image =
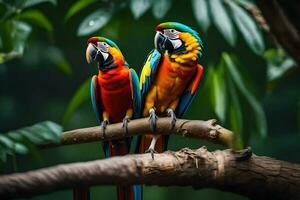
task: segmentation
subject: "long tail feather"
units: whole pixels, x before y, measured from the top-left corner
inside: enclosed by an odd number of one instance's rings
[[[89,187],[81,186],[79,187],[77,187],[73,189],[73,200],[89,200],[90,198],[90,194]]]
[[[103,147],[105,154],[106,157],[116,156],[125,155],[129,153],[130,147],[130,139],[126,140],[121,140],[116,141],[106,142],[103,143]],[[141,186],[139,185],[136,185],[132,186],[117,186],[117,188],[118,200],[141,200],[142,198],[141,194],[142,194]]]
[[[134,185],[134,200],[142,200],[142,195],[143,189],[142,185]]]

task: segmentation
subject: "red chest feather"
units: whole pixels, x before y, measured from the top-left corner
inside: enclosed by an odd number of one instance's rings
[[[101,98],[104,111],[108,113],[110,118],[110,122],[113,123],[121,122],[125,116],[128,109],[132,107],[132,100],[130,84],[129,73],[129,69],[125,68],[121,69],[117,68],[115,69],[111,69],[106,72],[100,72],[98,76],[99,81],[101,90]]]

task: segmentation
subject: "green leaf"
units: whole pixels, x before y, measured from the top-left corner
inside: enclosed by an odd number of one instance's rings
[[[30,26],[26,23],[15,20],[9,20],[5,22],[0,26],[0,35],[1,35],[3,51],[7,52],[0,55],[0,61],[3,62],[14,58],[18,58],[22,56],[27,39],[31,31],[31,26]]]
[[[14,152],[20,154],[25,154],[29,151],[28,150],[23,144],[13,141],[10,137],[9,139],[8,135],[2,135],[4,134],[0,135],[0,146],[1,146],[0,150],[3,151],[2,154],[8,153],[13,154]]]
[[[141,17],[151,6],[152,4],[152,0],[131,0],[130,2],[130,6],[131,12],[132,12],[135,19],[137,19]],[[155,3],[157,3],[156,1]]]
[[[104,9],[100,9],[87,16],[81,23],[77,31],[77,35],[80,36],[88,35],[98,30],[108,23],[112,16],[112,12],[110,10]]]
[[[4,135],[0,135],[0,144],[3,148],[7,149],[7,153],[8,151],[10,152],[14,150],[15,146],[15,144],[11,139]]]
[[[26,138],[32,143],[36,145],[42,144],[44,140],[43,141],[42,135],[39,134],[39,131],[35,130],[37,129],[31,130],[27,127],[24,128],[16,130],[13,132],[8,133],[8,135],[12,138],[16,138],[16,135],[21,135],[21,141],[23,137]]]
[[[227,78],[228,89],[231,101],[230,100],[229,111],[229,119],[230,129],[234,132],[235,136],[233,147],[235,149],[242,149],[244,146],[243,141],[241,135],[243,132],[243,120],[242,109],[241,104],[239,99],[238,94],[234,85],[232,81],[230,76],[226,76]]]
[[[66,21],[76,14],[80,11],[92,4],[98,1],[96,0],[80,0],[78,1],[71,6],[66,15],[64,20]]]
[[[15,147],[14,151],[18,154],[27,154],[28,152],[28,148],[24,145],[20,143],[15,143]]]
[[[32,153],[39,160],[39,156],[37,152],[32,143],[36,145],[44,144],[50,142],[55,142],[57,143],[61,141],[62,137],[62,127],[54,122],[48,121],[37,123],[32,126],[24,127],[16,130],[10,131],[5,134],[0,134],[0,160],[6,163],[6,154],[11,154],[9,155],[15,156],[15,154],[23,154]]]
[[[221,0],[209,0],[210,9],[213,21],[216,27],[227,41],[231,46],[235,45],[236,39],[236,32],[235,32],[233,24],[223,4],[223,1]]]
[[[51,121],[46,121],[39,124],[39,125],[44,127],[45,131],[46,132],[49,137],[50,135],[50,140],[54,142],[60,142],[60,141],[62,137],[62,127],[59,125]]]
[[[87,102],[89,99],[89,91],[91,78],[82,83],[73,96],[67,107],[66,111],[63,118],[63,126],[66,126],[70,119],[72,115],[76,110],[79,107],[85,102]]]
[[[224,68],[221,62],[217,67],[216,69],[213,69],[210,71],[211,75],[211,77],[210,75],[212,85],[211,89],[212,95],[212,101],[214,110],[220,121],[223,123],[225,122],[226,112],[227,95],[226,88],[226,83],[224,77]]]
[[[24,138],[27,139],[33,143],[37,145],[49,142],[58,142],[61,140],[62,136],[62,127],[59,125],[53,122],[49,121],[44,121],[46,122],[40,122],[28,127],[23,127],[23,128],[8,132],[7,134],[8,136],[9,137],[15,141],[22,142]]]
[[[26,23],[14,20],[15,21],[12,21],[13,28],[11,34],[12,36],[11,40],[12,38],[14,49],[14,51],[18,53],[23,54],[26,42],[28,37],[31,32],[31,27],[27,24]]]
[[[223,52],[222,57],[229,72],[236,86],[239,90],[245,97],[248,102],[252,108],[254,113],[256,122],[258,129],[258,133],[264,138],[267,134],[267,126],[265,114],[262,106],[257,100],[254,96],[247,88],[235,64],[229,54]]]
[[[211,21],[210,22],[209,11],[207,1],[208,0],[192,0],[192,4],[193,12],[195,16],[196,20],[204,32],[206,32],[210,25]]]
[[[48,2],[54,4],[52,5],[56,5],[57,4],[57,0],[25,0],[23,6],[25,8],[29,7],[42,3]]]
[[[38,10],[28,10],[24,12],[23,12],[15,17],[20,20],[27,21],[30,23],[34,24],[42,28],[43,28],[48,31],[51,32],[53,31],[53,28],[51,23],[43,13]]]
[[[171,2],[172,4],[171,0],[161,0],[157,1],[153,4],[152,11],[153,14],[156,19],[162,19],[166,14],[171,7]]]
[[[47,59],[48,59],[57,66],[57,68],[63,72],[63,73],[67,75],[71,75],[72,73],[72,67],[68,60],[65,57],[63,53],[59,48],[53,47],[48,47],[47,53],[45,55]]]
[[[284,76],[289,69],[290,69],[297,65],[296,64],[294,60],[286,54],[286,52],[282,49],[268,49],[263,55],[267,62],[267,67],[268,65],[267,72],[267,77],[269,81],[273,81],[274,80],[279,79]]]
[[[249,46],[256,54],[260,55],[264,51],[265,47],[263,38],[260,29],[259,29],[254,21],[245,10],[232,1],[227,1],[228,4],[233,16],[233,18],[238,28],[242,34],[245,40]]]
[[[13,28],[12,21],[10,20],[6,20],[8,21],[4,21],[0,26],[1,45],[1,50],[6,53],[12,51],[14,47],[11,32],[12,32],[14,27]]]

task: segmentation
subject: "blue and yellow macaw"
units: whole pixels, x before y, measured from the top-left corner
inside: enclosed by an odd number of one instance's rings
[[[88,40],[88,46],[86,52],[86,56],[87,62],[96,61],[98,64],[99,71],[98,76],[93,76],[91,83],[91,96],[92,106],[98,120],[101,125],[104,135],[107,124],[109,123],[114,123],[123,122],[124,131],[127,132],[127,126],[130,119],[139,118],[141,113],[141,96],[139,88],[139,82],[138,77],[134,69],[130,68],[124,58],[118,46],[112,41],[103,37],[93,37]],[[127,139],[108,141],[103,142],[103,147],[105,156],[108,157],[128,154],[130,149],[131,138],[127,138]],[[117,186],[118,200],[137,200],[141,199],[141,193],[140,186],[136,185],[136,186]]]
[[[186,111],[197,91],[203,71],[203,67],[197,62],[202,55],[203,47],[202,41],[196,31],[183,24],[175,22],[160,23],[156,28],[156,34],[154,40],[155,49],[151,51],[143,67],[140,78],[140,88],[142,95],[142,117],[149,116],[150,123],[150,127],[154,132],[156,125],[157,115],[160,116],[168,115],[171,119],[171,124],[174,128],[176,121],[176,116],[181,117]],[[148,147],[146,152],[150,152],[153,158],[155,152],[161,152],[167,149],[168,136],[154,136],[150,134],[148,135],[139,137],[138,147],[138,151],[143,154]]]

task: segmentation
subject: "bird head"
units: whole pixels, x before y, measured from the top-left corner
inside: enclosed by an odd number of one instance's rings
[[[88,42],[88,46],[86,50],[86,59],[89,64],[93,61],[97,62],[99,70],[104,71],[120,66],[124,66],[125,62],[124,58],[118,46],[112,41],[106,38],[102,37],[93,37],[89,39],[88,38],[87,44]]]
[[[177,22],[167,22],[159,24],[156,28],[156,34],[154,40],[155,47],[159,52],[163,54],[166,52],[176,58],[176,55],[189,54],[191,55],[190,58],[195,61],[202,56],[202,52],[203,46],[202,41],[198,35],[196,31],[185,25]]]

